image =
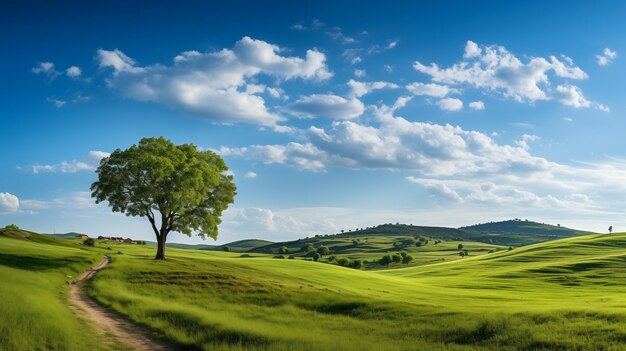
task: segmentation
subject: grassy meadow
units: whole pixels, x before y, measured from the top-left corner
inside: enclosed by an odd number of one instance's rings
[[[188,250],[169,250],[167,262],[151,261],[153,251],[146,247],[124,246],[122,255],[114,255],[111,267],[97,276],[90,294],[97,300],[143,324],[160,331],[168,338],[182,345],[204,350],[364,350],[622,350],[626,344],[626,294],[626,255],[622,249],[626,244],[626,234],[610,235],[595,235],[572,238],[442,263],[389,270],[366,271],[301,260],[281,260],[264,257],[241,258],[239,254]]]
[[[84,248],[78,240],[60,239],[19,230],[0,229],[0,350],[103,350],[107,348],[96,341],[100,339],[91,326],[76,318],[69,308],[67,301],[70,281],[102,258],[102,254],[93,249],[89,250]]]
[[[54,350],[117,349],[116,345],[103,342],[92,326],[74,316],[67,304],[68,281],[108,254],[113,262],[87,285],[88,293],[101,304],[115,310],[187,350],[574,350],[623,350],[626,345],[626,256],[626,234],[580,236],[522,247],[426,264],[429,259],[406,266],[397,263],[392,269],[360,270],[303,259],[275,259],[273,254],[251,253],[245,258],[242,253],[168,248],[166,261],[153,261],[155,247],[97,241],[95,248],[86,247],[77,240],[52,238],[27,232],[3,230],[0,234],[0,274],[4,283],[0,287],[0,350]],[[439,244],[416,247],[411,255],[430,257],[456,251],[457,241],[445,241]],[[483,244],[463,242],[472,251],[480,252]],[[372,250],[389,246],[371,237]]]

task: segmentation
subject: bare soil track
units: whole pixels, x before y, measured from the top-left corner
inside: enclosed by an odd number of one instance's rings
[[[177,349],[153,338],[142,327],[137,325],[115,312],[109,310],[101,306],[91,299],[82,288],[84,283],[109,264],[110,258],[106,256],[95,266],[81,274],[77,281],[71,286],[70,293],[70,301],[72,310],[81,318],[91,321],[98,332],[102,334],[113,343],[122,346],[127,350],[146,351],[158,351],[175,350]]]

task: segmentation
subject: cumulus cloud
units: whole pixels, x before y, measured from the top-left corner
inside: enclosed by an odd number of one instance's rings
[[[525,149],[529,149],[530,148],[529,143],[531,142],[535,142],[541,139],[540,138],[540,137],[535,135],[527,134],[523,134],[521,138],[522,139],[517,140],[516,143],[519,146]]]
[[[361,69],[355,69],[354,72],[354,76],[358,78],[361,78],[366,76],[366,71]]]
[[[446,85],[442,85],[431,83],[425,83],[415,82],[406,86],[406,89],[410,92],[415,95],[422,95],[434,97],[444,97],[450,93],[455,91],[455,90]]]
[[[35,174],[44,173],[74,173],[82,171],[92,171],[96,169],[101,159],[110,156],[109,153],[101,151],[90,151],[88,155],[81,160],[64,161],[54,164],[39,164],[30,166],[30,170]]]
[[[460,111],[463,107],[463,103],[460,99],[452,98],[446,98],[439,100],[437,104],[442,110],[451,111]]]
[[[35,74],[43,74],[47,76],[52,79],[56,77],[60,74],[55,68],[55,67],[54,63],[50,62],[39,62],[36,66],[31,69],[31,71]]]
[[[391,110],[384,110],[387,114],[379,116],[379,125],[366,125],[350,121],[335,121],[330,129],[311,127],[308,131],[308,141],[303,143],[289,143],[285,145],[257,145],[240,148],[221,148],[220,153],[225,156],[240,157],[264,162],[270,164],[286,164],[297,168],[320,171],[330,166],[353,168],[386,169],[401,169],[414,170],[424,174],[439,175],[471,174],[501,172],[533,172],[547,169],[550,163],[545,159],[533,156],[523,147],[497,144],[491,137],[476,131],[468,131],[456,126],[409,121],[401,117],[395,117],[388,114]]]
[[[284,111],[301,118],[307,118],[324,117],[334,119],[353,119],[358,117],[363,114],[365,107],[361,101],[355,98],[347,99],[336,95],[328,94],[312,94],[314,95],[304,96],[292,103],[284,107]]]
[[[7,192],[0,192],[0,213],[13,213],[17,212],[20,206],[20,202],[17,196]]]
[[[364,82],[356,81],[351,79],[348,83],[350,90],[349,96],[358,98],[371,92],[374,90],[387,89],[396,89],[400,87],[396,84],[382,81],[372,82]]]
[[[466,84],[476,88],[499,93],[520,102],[532,102],[552,99],[553,97],[550,91],[550,77],[563,78],[578,80],[588,78],[587,74],[581,69],[575,65],[572,59],[566,56],[557,57],[552,55],[547,58],[539,57],[531,57],[524,62],[502,46],[481,46],[468,40],[463,57],[463,60],[447,68],[442,68],[435,63],[425,65],[418,61],[413,64],[414,69],[431,77],[432,81],[443,84],[454,85]],[[563,103],[562,99],[558,100]]]
[[[244,175],[245,177],[246,178],[253,179],[257,177],[257,174],[254,172],[250,171],[248,172]]]
[[[617,53],[608,48],[605,48],[602,53],[602,54],[596,56],[597,61],[598,65],[603,66],[607,65],[613,61],[617,56]]]
[[[463,198],[454,190],[453,190],[446,184],[435,180],[427,179],[422,179],[410,176],[406,179],[412,182],[420,184],[424,187],[426,191],[435,197],[448,201],[458,203],[463,202]]]
[[[267,107],[258,89],[246,89],[253,79],[262,74],[275,78],[277,83],[298,78],[306,80],[326,80],[333,75],[326,67],[326,56],[315,49],[308,50],[304,58],[292,56],[282,56],[283,49],[275,45],[248,37],[244,37],[231,49],[223,49],[217,52],[203,53],[195,51],[188,51],[176,56],[172,65],[164,65],[160,64],[143,67],[136,66],[135,61],[117,49],[110,51],[102,49],[98,51],[100,66],[113,69],[113,76],[109,81],[109,86],[121,92],[125,97],[137,100],[161,103],[181,109],[219,123],[250,123],[271,126],[285,119]],[[275,97],[277,90],[267,92]]]
[[[68,77],[75,78],[81,76],[82,72],[81,68],[77,66],[72,66],[66,69],[66,74]]]
[[[474,102],[470,102],[469,105],[470,108],[476,110],[483,110],[485,109],[485,105],[483,101],[472,101]]]
[[[610,109],[605,105],[590,101],[585,97],[582,91],[579,87],[567,84],[563,85],[558,85],[556,88],[556,96],[563,105],[570,106],[576,108],[584,108],[593,107],[599,110],[606,112],[610,112]]]

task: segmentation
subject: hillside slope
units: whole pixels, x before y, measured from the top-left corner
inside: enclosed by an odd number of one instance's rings
[[[489,233],[505,233],[528,234],[551,237],[569,237],[583,235],[596,234],[592,232],[573,229],[557,225],[553,225],[525,220],[506,220],[508,221],[492,222],[473,225],[460,228],[461,229],[467,231]]]
[[[239,254],[188,250],[169,250],[170,259],[165,262],[145,260],[147,247],[131,246],[124,248],[124,255],[115,256],[110,270],[103,271],[95,281],[93,295],[104,304],[162,332],[167,337],[192,348],[223,350],[245,349],[250,350],[361,350],[365,349],[388,350],[622,350],[626,337],[625,323],[626,289],[626,234],[609,236],[596,235],[570,238],[449,262],[394,270],[366,271],[301,260],[282,260],[263,257],[240,258]]]

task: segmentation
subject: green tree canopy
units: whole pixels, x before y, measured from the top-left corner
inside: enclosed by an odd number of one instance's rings
[[[92,195],[98,203],[106,201],[114,212],[120,212],[130,216],[147,217],[157,238],[158,247],[155,259],[161,260],[165,259],[165,244],[168,234],[173,231],[188,235],[196,234],[204,239],[208,237],[217,238],[222,213],[234,200],[236,189],[232,175],[227,174],[228,167],[220,156],[210,151],[198,151],[195,145],[189,144],[176,145],[167,139],[161,138],[146,138],[125,150],[116,149],[109,157],[102,159],[97,170],[98,180],[91,185]]]
[[[380,258],[378,262],[381,266],[382,265],[389,267],[390,263],[392,262],[392,258],[391,255],[387,254]]]
[[[412,263],[413,257],[411,255],[406,255],[402,257],[402,263],[408,265],[411,261]]]
[[[330,253],[330,249],[328,247],[324,246],[321,246],[317,248],[317,253],[318,253],[322,256],[329,255]]]

